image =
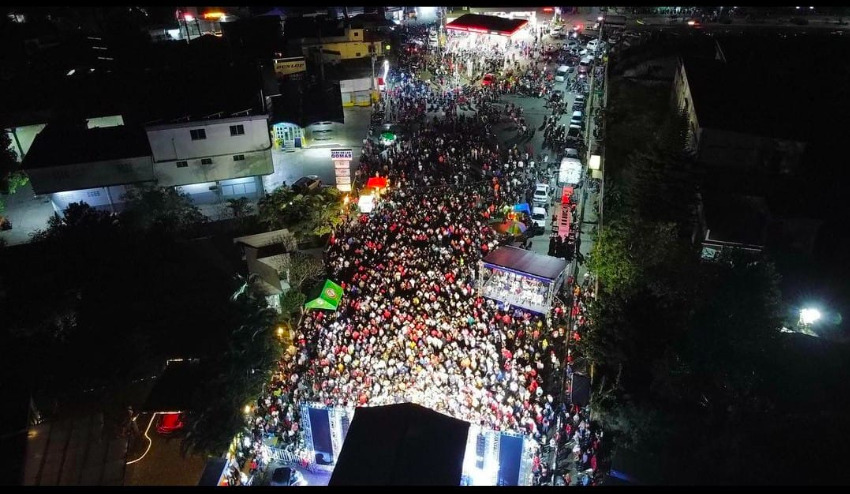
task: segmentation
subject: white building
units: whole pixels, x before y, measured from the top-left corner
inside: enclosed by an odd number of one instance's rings
[[[262,176],[270,174],[274,171],[271,152],[271,140],[266,115],[246,115],[219,119],[203,120],[147,126],[146,130],[152,154],[154,174],[159,186],[178,186],[182,191],[190,194],[197,203],[213,203],[231,198],[244,197],[259,199],[262,195]]]
[[[129,186],[141,184],[173,186],[190,195],[195,204],[212,204],[239,197],[258,199],[263,195],[262,176],[273,173],[270,137],[266,115],[246,115],[233,117],[154,125],[143,128],[136,126],[119,126],[103,128],[70,127],[50,124],[36,136],[23,163],[36,194],[50,194],[54,209],[60,213],[72,202],[85,202],[97,208],[118,212],[123,208],[123,196]]]

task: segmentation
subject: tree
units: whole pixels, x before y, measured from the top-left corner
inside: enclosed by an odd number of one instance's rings
[[[172,235],[184,235],[195,230],[200,224],[206,222],[206,218],[194,204],[188,194],[178,192],[174,187],[153,187],[147,186],[133,187],[125,194],[126,208],[123,214],[129,224],[140,230],[156,230]]]
[[[290,252],[288,259],[284,265],[288,272],[290,285],[294,290],[303,291],[312,287],[304,287],[305,282],[317,280],[325,274],[325,268],[322,260],[303,252]]]
[[[17,160],[17,153],[11,147],[11,139],[7,133],[4,131],[0,133],[0,194],[5,195],[14,194],[18,188],[28,184],[28,177],[21,168]],[[0,196],[0,213],[5,212],[5,202],[2,196]]]
[[[292,315],[295,313],[300,313],[306,300],[306,295],[295,288],[291,288],[285,294],[280,295],[281,315],[281,319],[287,323],[292,323]]]
[[[240,219],[244,218],[248,216],[252,213],[252,207],[249,199],[245,197],[242,197],[234,199],[227,199],[227,206],[231,211],[234,218]]]
[[[109,212],[96,209],[84,202],[70,203],[63,212],[63,216],[56,214],[49,218],[47,227],[42,230],[37,230],[31,234],[31,241],[53,240],[76,241],[95,238],[110,233],[120,222],[117,216]]]
[[[244,407],[256,401],[275,370],[282,355],[281,343],[275,332],[276,311],[268,308],[262,298],[249,287],[231,302],[236,310],[236,316],[231,322],[234,329],[227,337],[226,350],[219,355],[209,359],[205,365],[206,385],[197,391],[193,398],[194,406],[187,418],[188,432],[181,445],[184,454],[189,452],[213,454],[220,454],[227,449],[235,436],[245,428]]]
[[[270,229],[278,229],[285,228],[291,231],[301,241],[331,233],[343,220],[342,211],[342,195],[337,189],[329,187],[317,191],[304,194],[295,193],[290,187],[280,187],[259,202],[259,213],[260,221]]]

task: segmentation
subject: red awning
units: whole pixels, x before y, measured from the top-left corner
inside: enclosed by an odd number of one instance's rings
[[[366,187],[380,189],[387,188],[387,179],[384,177],[370,177],[367,182]]]
[[[507,19],[495,16],[475,14],[465,14],[446,24],[446,29],[487,34],[487,33],[505,36],[510,36],[529,23],[523,19]]]

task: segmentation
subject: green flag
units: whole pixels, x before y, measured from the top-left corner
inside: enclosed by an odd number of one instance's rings
[[[304,308],[317,309],[336,310],[342,298],[343,292],[342,287],[327,279],[325,282],[317,286],[312,293],[313,296],[305,303]]]

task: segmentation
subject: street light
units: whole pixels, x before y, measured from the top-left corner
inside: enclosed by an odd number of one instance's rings
[[[800,311],[800,323],[806,326],[810,325],[820,320],[822,316],[819,310],[812,308],[805,308]]]

